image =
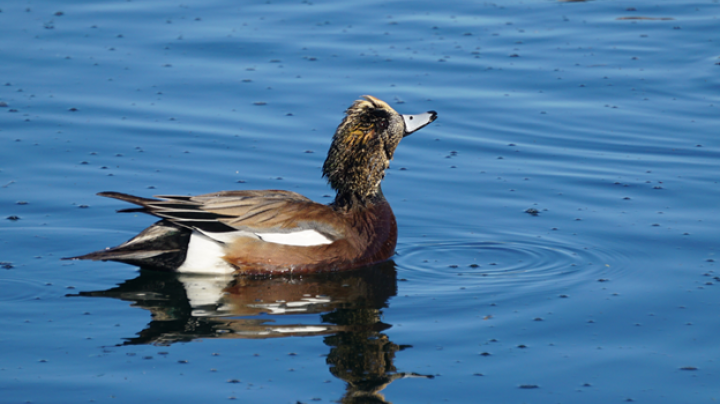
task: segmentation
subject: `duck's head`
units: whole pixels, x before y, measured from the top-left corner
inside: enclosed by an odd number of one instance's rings
[[[359,202],[363,204],[377,195],[381,195],[380,184],[393,157],[395,150],[402,138],[420,129],[435,120],[438,115],[434,110],[415,115],[401,115],[382,100],[367,95],[361,100],[357,100],[346,111],[346,116],[335,132],[327,158],[323,166],[323,176],[327,177],[330,186],[338,192],[336,203],[342,204]]]

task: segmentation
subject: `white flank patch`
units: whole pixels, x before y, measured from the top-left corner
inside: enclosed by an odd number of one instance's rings
[[[330,244],[334,242],[322,234],[314,230],[304,230],[290,233],[256,233],[257,236],[264,241],[280,244],[295,246],[312,246]]]
[[[436,114],[432,112],[428,112],[415,115],[402,115],[405,125],[405,133],[409,134],[427,125],[432,122],[436,118]]]
[[[183,273],[222,274],[235,272],[235,268],[221,258],[225,255],[224,246],[213,240],[201,233],[193,231],[190,238],[186,259],[177,271]]]
[[[242,231],[216,233],[208,232],[200,233],[210,239],[218,241],[222,243],[232,243],[237,237],[247,237],[258,238],[263,241],[280,244],[295,246],[312,246],[330,244],[334,242],[315,230],[309,229],[286,233],[262,233]]]

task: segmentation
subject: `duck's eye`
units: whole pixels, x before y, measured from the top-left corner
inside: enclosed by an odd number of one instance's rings
[[[377,127],[381,130],[386,130],[388,127],[388,121],[384,119],[377,121]]]

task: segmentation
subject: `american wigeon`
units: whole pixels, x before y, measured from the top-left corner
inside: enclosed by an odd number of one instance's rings
[[[335,132],[323,169],[323,175],[338,195],[330,205],[319,204],[295,192],[278,190],[224,191],[196,196],[157,196],[157,200],[114,192],[102,192],[97,195],[123,200],[141,206],[119,211],[148,213],[162,219],[120,246],[68,259],[96,260],[111,260],[154,269],[201,273],[232,273],[262,275],[346,270],[386,260],[393,255],[397,239],[397,224],[393,213],[381,190],[381,182],[397,147],[402,138],[433,122],[437,116],[436,112],[430,111],[416,115],[400,115],[386,103],[372,96],[365,96],[346,110],[346,116]]]

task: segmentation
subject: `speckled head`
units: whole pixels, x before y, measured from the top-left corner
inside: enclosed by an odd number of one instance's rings
[[[398,144],[402,138],[422,128],[436,119],[438,113],[431,111],[416,115],[401,115],[385,102],[367,94],[362,100],[357,100],[346,111],[346,116],[335,132],[329,152],[323,167],[323,176],[327,177],[330,184],[338,193],[335,203],[342,204],[356,202],[363,204],[377,195],[381,194],[380,185]]]

